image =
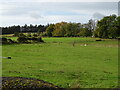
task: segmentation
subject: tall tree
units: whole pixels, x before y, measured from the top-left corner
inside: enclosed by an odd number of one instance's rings
[[[118,20],[117,22],[117,16],[115,15],[109,15],[111,16],[107,16],[102,19],[99,21],[98,20],[97,28],[95,32],[97,35],[95,35],[101,38],[116,38],[118,35],[117,31],[118,33],[117,24]],[[119,26],[119,25],[118,24],[118,26]]]
[[[66,22],[62,22],[60,23],[56,23],[54,28],[53,35],[53,36],[57,36],[62,37],[64,36],[66,32],[65,33],[65,28],[67,23]]]
[[[54,30],[54,26],[56,26],[54,24],[50,24],[46,30],[46,33],[48,37],[52,37],[54,35],[52,34]]]

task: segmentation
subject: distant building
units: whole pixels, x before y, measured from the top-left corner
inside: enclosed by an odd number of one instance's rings
[[[118,3],[118,16],[120,16],[120,0]]]

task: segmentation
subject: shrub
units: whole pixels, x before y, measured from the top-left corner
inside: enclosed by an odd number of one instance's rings
[[[13,36],[17,37],[18,35],[19,37],[19,32],[15,32]]]
[[[40,36],[46,37],[47,36],[46,32],[44,32],[40,34],[42,35]]]
[[[39,37],[35,37],[27,38],[27,40],[30,40],[34,42],[44,42],[40,36]]]
[[[27,38],[25,37],[18,37],[17,41],[20,43],[27,43]]]
[[[27,43],[27,39],[26,35],[25,35],[22,33],[20,33],[18,39],[16,40],[20,43]]]
[[[31,34],[27,34],[27,37],[31,37],[32,35]]]
[[[11,44],[16,43],[16,42],[10,39],[8,39],[4,37],[2,37],[1,39],[0,37],[0,42],[3,44]]]
[[[27,36],[22,33],[19,33],[18,37],[25,37]]]
[[[37,38],[38,43],[39,42],[44,42],[40,36]]]
[[[10,39],[9,39],[6,41],[10,44],[16,43],[12,40]]]
[[[8,44],[7,38],[3,37],[1,38],[2,44]]]
[[[37,37],[38,35],[34,33],[33,36],[33,37]]]
[[[32,37],[31,39],[33,42],[37,42],[37,38],[36,37]]]

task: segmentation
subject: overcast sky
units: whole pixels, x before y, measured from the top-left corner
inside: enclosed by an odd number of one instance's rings
[[[82,2],[83,0],[46,0],[17,0],[0,0],[0,26],[9,26],[14,25],[35,24],[43,24],[45,25],[49,23],[55,23],[63,21],[70,22],[79,22],[84,23],[88,22],[89,19],[99,19],[107,15],[116,14],[117,16],[118,12],[118,1],[120,0],[109,0],[105,2],[104,1],[106,0],[92,0],[88,2],[88,0],[84,0],[84,2]]]

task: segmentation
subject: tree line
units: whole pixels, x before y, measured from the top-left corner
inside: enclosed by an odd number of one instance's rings
[[[29,33],[39,32],[37,31],[41,32],[45,32],[45,31],[48,26],[49,25],[34,25],[30,24],[29,27],[26,23],[24,26],[16,25],[18,26],[13,25],[15,26],[4,27],[0,27],[1,29],[0,30],[2,30],[2,34],[8,34],[21,33],[28,33],[31,32]]]
[[[91,19],[90,21],[89,19],[89,22],[85,24],[77,23],[71,23],[63,22],[54,24],[50,24],[48,28],[46,29],[46,33],[48,37],[52,37],[50,36],[56,37],[54,36],[61,37],[79,37],[77,36],[82,37],[92,37],[107,38],[115,38],[120,37],[120,15],[118,18],[117,16],[113,14],[114,15],[107,16],[102,19],[95,22],[95,21]]]
[[[19,32],[36,32],[42,36],[53,37],[91,37],[108,38],[116,38],[120,37],[120,16],[117,16],[113,14],[114,15],[107,16],[106,15],[103,19],[99,20],[96,21],[91,19],[91,20],[87,21],[89,22],[85,24],[68,22],[62,22],[54,24],[42,25],[33,25],[27,26],[26,24],[23,26],[17,26],[5,27],[1,27],[2,29],[2,34],[14,33]]]

